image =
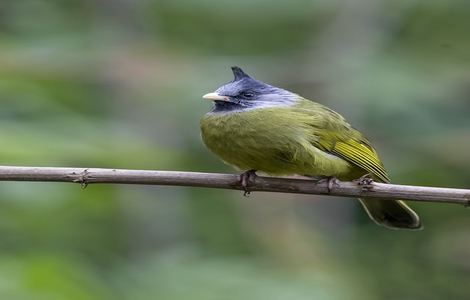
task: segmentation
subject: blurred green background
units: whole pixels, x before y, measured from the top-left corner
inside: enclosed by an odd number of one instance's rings
[[[200,96],[233,79],[229,67],[237,64],[257,79],[291,90],[325,104],[341,113],[374,142],[395,183],[470,188],[470,1],[392,1],[361,0],[355,1],[289,1],[143,0],[4,0],[0,1],[0,160],[2,165],[100,167],[221,172],[234,172],[206,150],[200,139],[198,120],[211,106]],[[4,182],[0,184],[0,299],[410,299],[468,299],[470,294],[470,210],[454,205],[412,203],[423,219],[425,230],[418,232],[392,231],[374,225],[354,200],[342,198],[255,193],[246,199],[241,192],[177,187],[94,185],[84,190],[72,184]]]

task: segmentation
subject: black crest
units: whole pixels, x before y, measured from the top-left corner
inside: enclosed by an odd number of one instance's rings
[[[234,81],[236,81],[240,80],[244,78],[250,78],[241,68],[236,66],[232,66],[231,68],[234,75]]]

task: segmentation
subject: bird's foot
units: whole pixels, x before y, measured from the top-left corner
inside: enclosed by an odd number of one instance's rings
[[[373,185],[372,185],[374,181],[371,177],[371,175],[372,174],[368,173],[355,180],[353,181],[357,182],[358,185],[361,186],[363,191],[368,191],[372,189],[373,187]]]
[[[332,193],[331,192],[334,186],[335,187],[339,186],[339,179],[333,176],[322,176],[324,177],[319,177],[313,178],[316,184],[321,184],[326,182],[327,186],[328,193]]]
[[[239,181],[244,191],[244,196],[248,196],[251,192],[249,189],[249,187],[250,183],[254,183],[257,176],[256,174],[256,170],[249,170],[239,175]]]

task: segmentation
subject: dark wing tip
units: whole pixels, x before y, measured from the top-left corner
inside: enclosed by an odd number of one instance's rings
[[[234,80],[236,81],[246,77],[249,77],[240,67],[236,66],[232,66],[231,68],[234,75]]]

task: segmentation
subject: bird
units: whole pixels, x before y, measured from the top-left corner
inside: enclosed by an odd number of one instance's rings
[[[257,171],[273,176],[286,176],[297,175],[327,179],[329,184],[338,180],[347,181],[368,178],[376,182],[389,183],[390,179],[376,151],[362,133],[350,125],[343,116],[328,107],[281,88],[270,85],[249,76],[239,67],[233,65],[232,70],[235,79],[223,85],[213,92],[205,94],[203,98],[213,102],[212,109],[200,119],[201,136],[206,147],[227,164],[245,172],[240,177],[244,188]],[[378,224],[390,229],[405,229],[414,230],[423,229],[419,216],[402,200],[362,198],[360,202],[370,218]]]

